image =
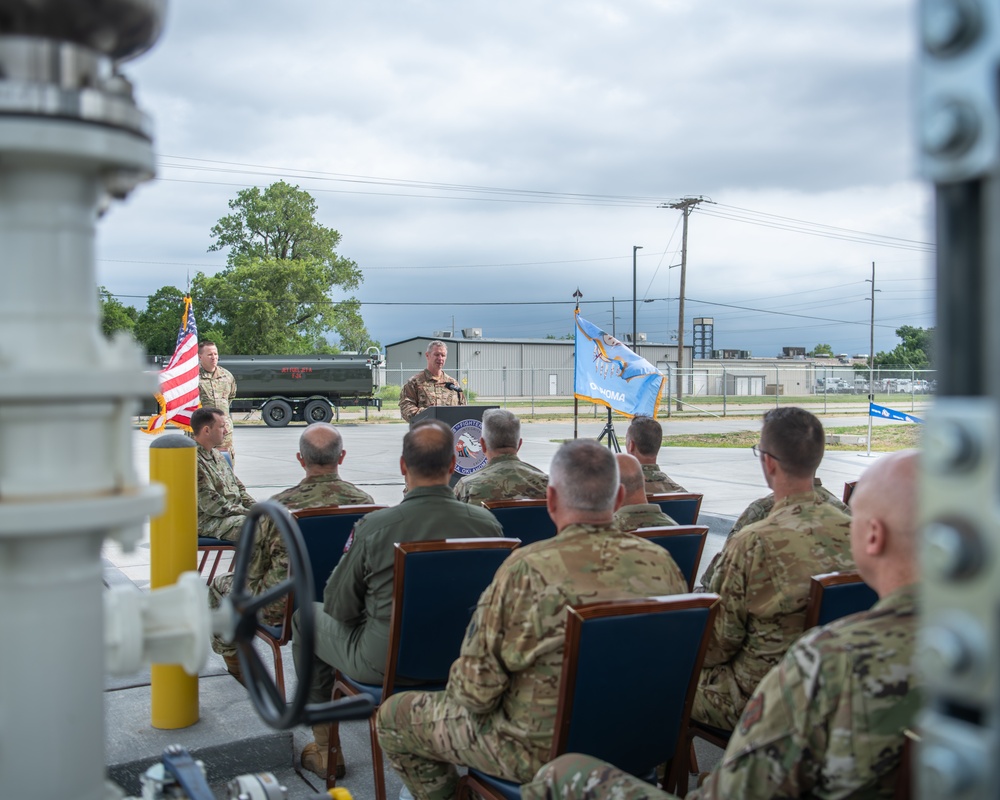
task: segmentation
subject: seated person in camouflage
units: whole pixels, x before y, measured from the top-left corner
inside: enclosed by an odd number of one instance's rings
[[[443,371],[448,352],[445,342],[435,340],[430,343],[425,353],[426,368],[409,379],[403,386],[400,393],[399,408],[403,420],[410,421],[415,415],[429,407],[466,405],[467,401],[456,380]]]
[[[647,494],[671,492],[682,492],[686,490],[667,476],[657,465],[657,457],[663,441],[662,427],[659,422],[649,417],[635,416],[626,432],[626,452],[636,458],[642,466]]]
[[[624,490],[622,505],[614,514],[614,520],[619,530],[630,531],[645,527],[676,526],[676,522],[662,511],[659,505],[647,503],[645,484],[641,465],[634,456],[619,453],[616,457],[619,469],[620,483]]]
[[[774,506],[774,495],[772,493],[751,503],[739,517],[728,535],[730,537],[735,533],[748,525],[766,518]],[[814,480],[814,491],[823,501],[829,503],[845,513],[850,514],[850,508],[824,487],[818,476]]]
[[[519,419],[509,411],[498,409],[484,411],[480,442],[488,464],[478,471],[459,480],[454,489],[456,498],[465,503],[481,504],[485,501],[517,499],[522,498],[545,499],[548,479],[544,472],[520,460],[517,455],[521,443]]]
[[[767,518],[743,529],[727,541],[701,581],[706,591],[721,595],[720,607],[710,636],[691,718],[714,727],[731,730],[760,680],[779,660],[802,631],[811,575],[855,568],[850,552],[850,517],[819,498],[813,489],[814,474],[823,457],[825,438],[821,422],[812,414],[800,408],[784,407],[766,412],[759,445],[753,448],[760,461],[765,480],[775,494],[775,507]]]
[[[400,468],[408,490],[400,505],[372,512],[356,523],[341,559],[326,584],[323,604],[316,604],[316,648],[309,702],[322,703],[330,700],[336,668],[364,683],[381,684],[384,676],[393,590],[394,543],[475,537],[502,537],[502,529],[493,514],[481,507],[457,502],[449,484],[456,460],[452,428],[438,420],[424,420],[415,424],[404,436]],[[313,726],[315,742],[307,744],[302,753],[302,767],[326,777],[329,724]],[[293,656],[299,666],[298,613],[293,618]]]
[[[193,437],[197,444],[197,476],[198,536],[213,537],[231,541],[238,541],[246,513],[255,503],[224,457],[216,448],[222,443],[226,433],[225,414],[217,408],[199,408],[190,416]]]
[[[555,537],[513,551],[480,598],[444,692],[411,691],[395,694],[381,705],[376,719],[382,751],[417,800],[453,800],[457,783],[456,764],[468,765],[511,780],[528,781],[547,758],[552,742],[567,606],[605,600],[672,594],[686,592],[686,583],[676,563],[662,547],[614,528],[613,513],[622,495],[613,453],[593,440],[578,439],[561,446],[553,459],[547,494],[547,508],[559,532]]]
[[[779,664],[763,678],[745,709],[722,758],[700,787],[687,795],[687,800],[856,797],[894,798],[906,728],[912,726],[921,703],[914,654],[917,625],[916,599],[919,574],[917,551],[917,453],[910,451],[881,457],[862,477],[852,501],[851,547],[860,575],[880,596],[874,608],[809,631],[794,643]],[[521,786],[523,800],[670,800],[671,796],[592,757],[570,754],[556,759],[540,771],[532,783]]]
[[[299,484],[275,495],[272,499],[291,510],[342,505],[369,504],[373,502],[371,496],[339,477],[338,470],[346,455],[341,436],[335,427],[326,423],[314,423],[305,428],[299,439],[299,449],[295,456],[306,474]],[[247,579],[247,589],[257,596],[288,577],[288,556],[282,537],[270,519],[265,516],[255,536]],[[229,672],[243,682],[235,646],[225,643],[219,636],[213,636],[212,645],[215,652],[223,656]],[[209,597],[212,608],[218,608],[221,598],[229,594],[234,574],[225,573],[216,576],[210,587]],[[285,605],[283,599],[259,611],[259,618],[264,624],[281,625]]]

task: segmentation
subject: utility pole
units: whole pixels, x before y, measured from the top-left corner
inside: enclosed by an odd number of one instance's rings
[[[872,276],[870,280],[871,285],[870,296],[870,342],[868,358],[869,374],[869,400],[870,406],[874,401],[875,391],[873,366],[874,362],[874,329],[875,307],[875,292],[880,290],[875,289],[875,262],[872,262]],[[872,425],[872,417],[870,412],[868,418],[867,456],[870,457],[871,453]]]
[[[712,202],[700,196],[684,198],[673,203],[662,204],[659,208],[681,209],[683,216],[683,224],[680,285],[679,308],[676,394],[677,411],[681,411],[683,404],[682,397],[683,393],[684,321],[688,228],[688,219],[692,208],[703,202]]]
[[[636,263],[636,254],[638,249],[643,249],[643,246],[633,246],[633,275],[632,324],[632,348],[635,352],[637,345],[637,300],[636,296],[637,292]]]

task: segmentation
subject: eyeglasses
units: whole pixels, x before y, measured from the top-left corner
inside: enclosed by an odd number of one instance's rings
[[[769,456],[780,463],[781,459],[771,453],[765,451],[758,445],[753,445],[751,449],[755,457],[759,458],[765,455]]]

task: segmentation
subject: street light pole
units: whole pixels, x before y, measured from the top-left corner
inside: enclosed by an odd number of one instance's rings
[[[632,346],[634,351],[637,345],[637,283],[636,254],[638,249],[643,249],[642,246],[633,246],[633,295]]]

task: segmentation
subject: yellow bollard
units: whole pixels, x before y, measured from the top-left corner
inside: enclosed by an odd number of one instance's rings
[[[175,584],[182,572],[197,570],[197,484],[196,443],[184,435],[168,435],[158,438],[150,447],[150,481],[163,484],[166,489],[165,512],[151,521],[150,544],[150,588],[154,589]],[[172,664],[153,664],[151,670],[151,725],[159,729],[177,729],[192,725],[199,720],[198,678],[187,674],[181,666]]]

